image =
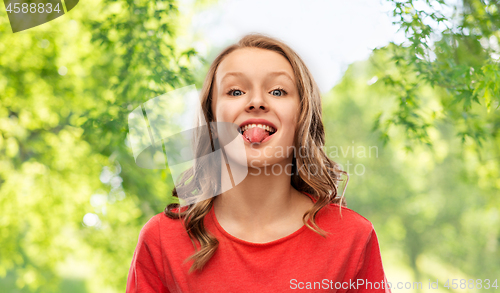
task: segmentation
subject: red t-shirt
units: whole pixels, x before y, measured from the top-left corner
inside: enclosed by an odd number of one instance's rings
[[[147,222],[141,231],[129,272],[126,293],[171,292],[236,292],[292,292],[296,290],[310,292],[390,292],[383,269],[378,242],[373,226],[369,221],[352,210],[342,207],[342,218],[337,204],[328,204],[317,214],[316,221],[318,226],[329,233],[326,239],[305,226],[287,236],[268,243],[251,243],[232,236],[221,227],[214,214],[213,207],[204,219],[205,228],[220,241],[218,248],[201,272],[187,273],[193,261],[183,262],[194,253],[194,247],[181,221],[169,218],[162,213],[156,215]]]

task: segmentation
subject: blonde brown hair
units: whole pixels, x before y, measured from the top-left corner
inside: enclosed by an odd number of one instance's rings
[[[348,174],[340,169],[336,163],[329,159],[324,150],[325,134],[322,119],[322,114],[320,90],[302,59],[289,47],[282,42],[274,38],[260,34],[250,34],[243,37],[239,42],[224,49],[213,61],[206,76],[201,93],[202,110],[208,122],[215,122],[215,117],[211,110],[213,85],[218,66],[227,55],[236,50],[243,48],[257,48],[274,51],[285,57],[292,66],[300,99],[300,113],[295,134],[294,146],[296,150],[306,149],[309,156],[294,156],[291,184],[297,190],[311,194],[316,200],[314,206],[303,215],[304,225],[325,238],[326,232],[317,226],[315,219],[317,214],[322,208],[331,203],[336,203],[345,206],[344,194],[348,180]],[[189,191],[202,198],[207,198],[190,205],[181,210],[178,204],[171,204],[166,207],[164,212],[168,217],[182,220],[195,249],[195,253],[187,259],[195,260],[189,271],[201,270],[214,254],[218,246],[218,240],[207,232],[204,225],[204,218],[209,212],[213,204],[214,197],[208,197],[217,187],[217,182],[202,180],[196,178],[207,178],[196,172],[201,169],[194,167],[183,174],[179,188]],[[347,175],[347,179],[342,196],[338,198],[338,184],[342,174]],[[204,154],[209,144],[200,142],[196,154]],[[174,197],[178,197],[178,191],[175,187],[172,192]],[[310,166],[315,166],[315,172],[312,176]],[[312,226],[305,220],[308,215]],[[200,245],[199,251],[195,241]]]

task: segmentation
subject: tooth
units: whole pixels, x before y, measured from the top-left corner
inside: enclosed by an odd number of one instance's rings
[[[259,124],[256,126],[263,129],[264,128],[263,125]]]
[[[251,128],[257,127],[256,126],[256,124],[251,124]]]

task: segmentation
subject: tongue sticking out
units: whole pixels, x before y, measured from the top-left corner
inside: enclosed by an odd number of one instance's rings
[[[257,142],[259,143],[269,136],[269,132],[259,127],[254,127],[250,129],[245,131],[243,134],[250,142]]]

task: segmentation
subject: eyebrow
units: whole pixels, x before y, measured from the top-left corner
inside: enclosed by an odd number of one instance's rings
[[[267,74],[267,76],[272,76],[270,77],[283,75],[284,76],[288,79],[294,84],[295,84],[293,80],[290,76],[286,71],[275,71]],[[228,72],[222,77],[221,82],[221,84],[224,80],[225,79],[230,76],[240,76],[245,77],[245,74],[241,72]]]

